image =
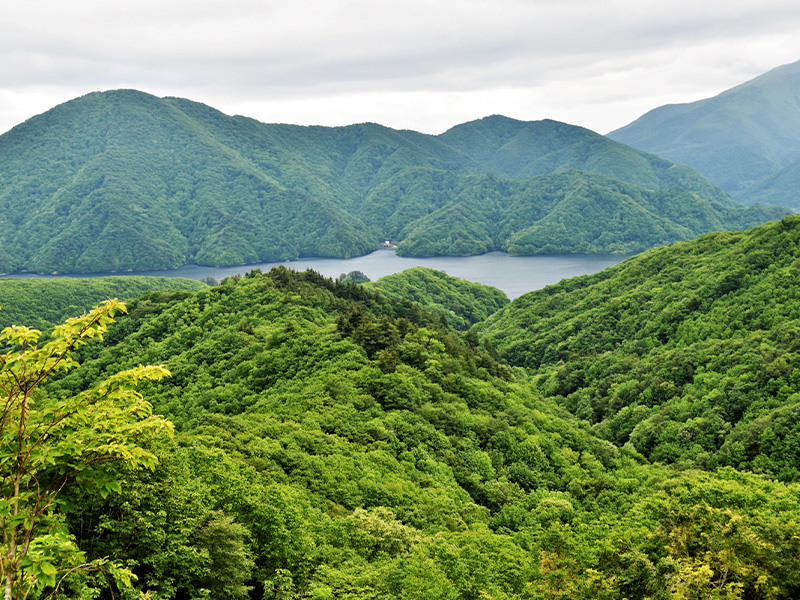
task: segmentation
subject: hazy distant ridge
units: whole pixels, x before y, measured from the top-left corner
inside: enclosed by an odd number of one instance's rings
[[[630,124],[609,134],[611,138],[695,168],[728,193],[745,202],[772,202],[800,207],[800,196],[797,192],[800,181],[800,68],[800,61],[778,68],[711,98],[687,104],[669,105],[654,109]]]

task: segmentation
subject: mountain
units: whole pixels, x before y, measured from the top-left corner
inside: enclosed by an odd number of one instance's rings
[[[734,197],[745,202],[769,201],[800,208],[796,185],[781,185],[776,179],[797,182],[797,164],[800,159],[800,61],[778,68],[711,98],[687,104],[669,105],[654,109],[630,124],[607,135],[613,139],[692,167]]]
[[[393,301],[365,288],[279,268],[265,274],[253,272],[190,295],[151,295],[135,302],[103,338],[80,348],[80,368],[52,382],[45,391],[55,397],[70,395],[131,365],[164,363],[172,377],[141,387],[146,399],[175,423],[176,436],[153,444],[160,461],[155,470],[120,470],[121,489],[108,495],[82,485],[65,490],[64,520],[88,560],[104,556],[133,570],[136,589],[114,597],[193,598],[388,598],[465,600],[489,597],[500,599],[597,598],[797,597],[800,592],[799,487],[727,468],[714,473],[650,465],[636,453],[596,437],[586,424],[538,393],[523,369],[511,369],[468,336],[454,331],[415,303]],[[86,575],[66,575],[67,590],[96,598],[109,583]]]
[[[796,161],[750,187],[746,191],[746,200],[761,203],[781,202],[795,208],[800,208],[800,203],[797,192],[800,188],[800,161]]]
[[[645,252],[599,274],[572,279],[520,297],[476,327],[478,335],[511,364],[528,368],[544,395],[591,423],[596,434],[655,461],[707,468],[728,465],[788,481],[800,481],[800,394],[796,393],[800,362],[798,294],[800,287],[800,215],[745,231],[708,234],[699,239]]]
[[[730,204],[730,199],[695,171],[683,165],[674,164],[657,156],[642,152],[584,128],[549,120],[530,122],[519,121],[500,116],[494,116],[457,126],[438,137],[475,160],[491,173],[501,177],[520,181],[559,171],[573,169],[602,175],[651,190],[661,190],[673,187],[681,187],[710,201]]]
[[[743,209],[694,171],[625,146],[584,129],[550,121],[526,123],[497,116],[461,125],[437,137],[370,124],[333,128],[265,124],[243,117],[229,117],[205,105],[177,98],[159,98],[129,89],[85,95],[29,120],[0,137],[0,271],[95,272],[173,268],[189,262],[210,265],[227,265],[310,256],[353,256],[368,253],[386,238],[405,243],[398,250],[409,254],[472,254],[499,247],[514,252],[601,252],[628,251],[688,238],[713,229],[751,225],[785,215],[786,209]],[[692,213],[707,215],[690,225],[669,205],[673,197]],[[592,213],[596,226],[588,233],[575,211]],[[558,171],[558,188],[545,179]],[[541,232],[555,231],[553,239],[542,239]],[[527,217],[513,217],[516,205]]]

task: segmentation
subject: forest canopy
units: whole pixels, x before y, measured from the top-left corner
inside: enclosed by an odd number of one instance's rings
[[[508,299],[503,292],[495,288],[452,277],[443,272],[422,267],[417,267],[384,277],[365,287],[377,290],[384,296],[398,300],[406,299],[416,302],[433,313],[441,314],[450,326],[459,330],[465,330],[475,323],[482,321],[508,303]]]
[[[118,276],[114,277],[76,278],[50,278],[0,279],[0,329],[16,324],[46,330],[70,317],[79,315],[102,301],[114,298],[133,299],[150,290],[195,292],[208,288],[205,283],[183,278],[171,277]]]
[[[508,367],[473,336],[457,332],[416,303],[389,299],[364,287],[280,268],[267,273],[252,272],[190,295],[152,292],[131,303],[129,312],[104,337],[79,349],[81,367],[46,386],[52,398],[79,393],[99,379],[140,364],[164,364],[173,376],[141,387],[155,411],[174,422],[177,436],[150,445],[159,462],[154,471],[119,471],[120,491],[104,496],[90,489],[71,488],[64,521],[88,560],[109,556],[136,575],[135,589],[158,599],[223,597],[234,598],[553,598],[793,598],[799,593],[800,491],[796,485],[726,468],[705,471],[654,465],[632,448],[615,446],[534,386],[524,369]],[[70,590],[101,589],[97,581],[74,579]],[[115,588],[115,597],[134,598],[128,590]]]
[[[479,337],[493,345],[510,364],[527,367],[544,395],[592,425],[597,436],[641,453],[652,461],[711,469],[726,465],[789,481],[800,481],[800,459],[798,342],[800,327],[800,216],[793,216],[746,231],[709,234],[694,241],[645,252],[599,274],[571,279],[521,297],[476,327]]]

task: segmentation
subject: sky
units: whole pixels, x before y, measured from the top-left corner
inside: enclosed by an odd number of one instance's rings
[[[555,119],[606,133],[663,104],[694,101],[714,95],[780,65],[800,60],[800,3],[795,0],[284,0],[0,0],[0,133],[56,105],[93,91],[132,88],[160,96],[178,96],[208,104],[230,115],[241,114],[264,122],[335,126],[371,121],[391,127],[438,134],[457,124],[497,113],[522,120]]]

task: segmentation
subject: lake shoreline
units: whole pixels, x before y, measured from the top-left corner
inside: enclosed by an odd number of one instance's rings
[[[312,269],[327,277],[335,278],[344,272],[361,271],[372,280],[418,266],[444,271],[449,275],[501,289],[512,299],[524,293],[556,283],[562,279],[597,272],[620,262],[631,255],[565,254],[519,256],[497,251],[463,257],[448,256],[426,257],[399,256],[392,248],[381,248],[368,254],[352,258],[302,258],[289,260],[257,262],[225,267],[211,267],[189,264],[173,269],[145,271],[123,271],[95,273],[74,273],[44,274],[21,272],[0,276],[0,280],[5,279],[65,277],[76,278],[89,278],[111,276],[183,277],[198,280],[212,278],[217,281],[257,269],[265,272],[279,265],[298,271]]]

